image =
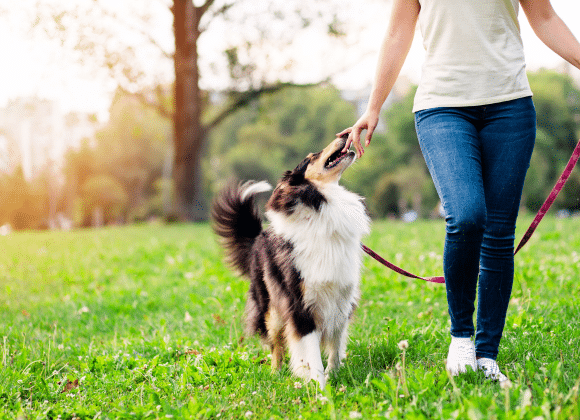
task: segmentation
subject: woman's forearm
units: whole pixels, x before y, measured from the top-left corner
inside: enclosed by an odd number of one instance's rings
[[[540,40],[553,51],[571,64],[580,69],[580,44],[570,30],[553,9],[549,0],[521,0],[521,4],[532,28]]]
[[[389,94],[399,74],[410,49],[413,39],[420,6],[418,1],[399,0],[395,2],[391,16],[389,27],[380,48],[377,66],[374,79],[373,88],[369,100],[368,111],[378,115],[382,106]]]
[[[378,123],[380,110],[391,90],[399,74],[411,46],[420,9],[419,0],[394,0],[389,26],[380,48],[373,86],[365,113],[361,116],[353,126],[342,131],[337,136],[349,135],[342,151],[347,152],[351,144],[355,147],[358,157],[362,156],[364,149],[360,141],[360,137],[363,130],[367,130],[365,145],[369,145],[374,131]]]

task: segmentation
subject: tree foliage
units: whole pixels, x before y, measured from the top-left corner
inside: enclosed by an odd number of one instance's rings
[[[118,92],[110,110],[110,123],[96,134],[95,144],[91,145],[87,140],[78,150],[71,150],[67,155],[64,170],[68,203],[75,203],[73,211],[77,224],[90,225],[93,211],[97,207],[103,207],[104,222],[142,220],[153,215],[160,216],[163,210],[159,208],[159,199],[153,204],[151,200],[160,194],[158,185],[161,181],[171,143],[171,124],[148,107],[143,105],[132,96]]]
[[[354,106],[341,99],[339,91],[330,85],[321,87],[303,88],[290,87],[275,93],[262,96],[230,119],[212,133],[208,155],[204,168],[213,192],[220,187],[226,179],[234,176],[240,179],[265,179],[272,183],[276,182],[283,170],[296,166],[308,153],[322,149],[356,116]]]
[[[58,210],[73,216],[78,225],[90,225],[96,208],[101,208],[104,223],[129,222],[167,214],[174,192],[171,187],[168,161],[171,157],[172,131],[171,122],[134,97],[119,90],[110,108],[111,120],[97,135],[93,143],[85,141],[79,149],[67,152],[63,169],[65,184]],[[342,130],[357,120],[355,106],[342,98],[340,91],[331,85],[320,85],[307,88],[289,87],[252,98],[245,105],[212,130],[202,158],[205,200],[210,203],[213,194],[230,178],[264,180],[274,184],[285,170],[294,168],[308,153],[321,150]],[[383,117],[387,127],[385,132],[376,132],[363,158],[356,162],[343,176],[342,183],[365,198],[371,215],[378,218],[396,216],[412,208],[425,218],[433,215],[437,208],[438,198],[425,164],[417,141],[411,109],[414,93],[412,88],[408,94],[385,111]],[[567,76],[548,71],[529,74],[539,123],[536,146],[525,183],[522,205],[535,212],[545,199],[567,162],[580,133],[580,92]],[[10,223],[17,228],[34,228],[47,226],[51,174],[27,182],[21,170],[0,177],[0,224]],[[576,168],[555,204],[556,209],[580,210],[580,168]],[[227,97],[213,104],[206,102],[208,116],[220,114],[224,103],[233,99]],[[144,96],[155,94],[145,91]]]
[[[22,167],[18,167],[12,174],[5,174],[0,177],[0,225],[9,224],[16,229],[27,229],[46,228],[49,202],[48,189],[47,183],[49,178],[45,175],[30,182],[25,179]]]
[[[122,220],[123,211],[127,205],[128,195],[121,183],[113,176],[105,174],[90,176],[81,186],[82,211],[85,218],[98,212],[102,215],[103,223],[110,223]]]
[[[430,215],[438,201],[437,195],[422,156],[414,126],[414,118],[411,111],[416,88],[411,88],[401,101],[394,104],[383,113],[387,126],[386,132],[374,134],[371,145],[367,149],[364,156],[355,168],[353,187],[362,193],[367,199],[367,203],[372,215],[376,217],[397,216],[407,210],[414,210],[426,217]]]
[[[293,168],[307,153],[319,150],[334,137],[333,133],[352,124],[355,119],[352,107],[340,97],[340,93],[327,87],[298,90],[290,89],[262,98],[240,112],[212,135],[210,152],[205,164],[205,172],[215,174],[209,180],[214,182],[213,190],[232,174],[242,179],[266,179],[273,183],[283,170]],[[343,183],[366,198],[368,208],[374,217],[398,216],[406,210],[414,210],[424,217],[430,217],[437,213],[439,199],[421,153],[414,126],[414,118],[411,111],[415,89],[411,89],[407,95],[384,112],[387,131],[375,133],[371,146],[367,148],[364,157],[344,174]],[[531,211],[537,211],[547,196],[567,162],[580,134],[580,92],[569,77],[552,71],[542,71],[529,74],[537,112],[538,130],[535,149],[524,188],[522,204]],[[556,207],[576,211],[580,209],[580,169],[576,168],[557,201]]]

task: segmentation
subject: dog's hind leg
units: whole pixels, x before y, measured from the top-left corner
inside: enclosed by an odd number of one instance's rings
[[[266,315],[266,323],[268,338],[268,342],[270,346],[272,360],[271,361],[272,370],[277,370],[280,368],[284,358],[285,353],[284,332],[284,322],[277,310],[271,307]]]

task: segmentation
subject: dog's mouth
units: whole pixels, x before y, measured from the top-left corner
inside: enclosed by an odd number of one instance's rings
[[[337,150],[339,151],[334,152],[327,160],[325,163],[325,168],[330,169],[334,167],[340,163],[350,152],[342,152],[342,150]]]
[[[348,157],[354,158],[355,152],[349,150],[345,152],[343,150],[346,143],[346,137],[344,137],[337,146],[337,150],[331,154],[325,163],[325,168],[330,169],[336,166],[343,160]]]

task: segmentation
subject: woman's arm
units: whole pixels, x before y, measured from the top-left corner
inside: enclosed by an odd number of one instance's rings
[[[344,148],[345,152],[353,143],[359,157],[363,154],[364,150],[360,142],[360,135],[363,130],[367,130],[365,145],[369,145],[374,131],[378,123],[380,110],[391,90],[399,74],[411,46],[420,9],[420,4],[418,0],[394,0],[392,11],[388,28],[380,48],[378,61],[373,85],[366,111],[355,124],[355,125],[336,135],[341,136],[346,133],[351,133]]]
[[[566,25],[555,12],[551,4],[550,0],[520,0],[520,3],[532,28],[539,39],[553,51],[571,64],[580,69],[580,44]]]

